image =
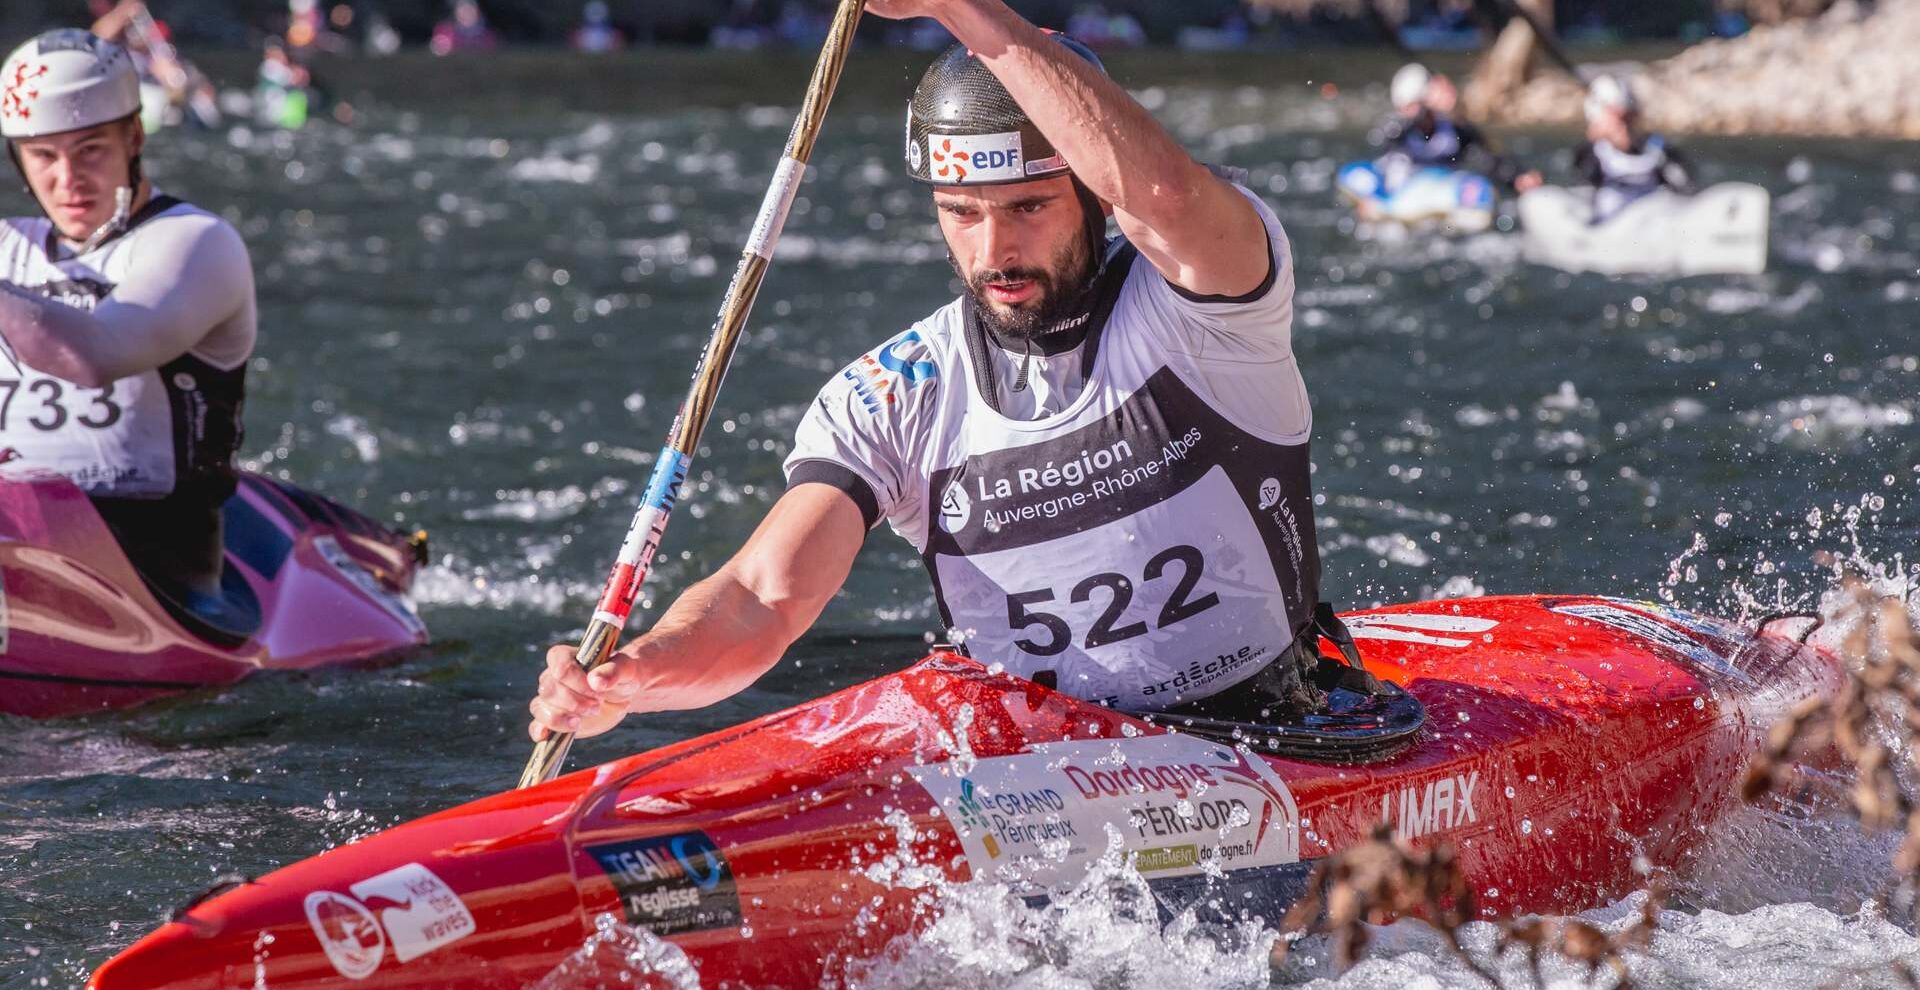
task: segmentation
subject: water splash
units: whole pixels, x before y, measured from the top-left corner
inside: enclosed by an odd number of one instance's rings
[[[1171,986],[1202,988],[1262,987],[1269,984],[1271,949],[1280,936],[1251,920],[1228,926],[1203,926],[1189,909],[1163,925],[1159,905],[1143,877],[1124,862],[1121,845],[1115,841],[1080,883],[1047,899],[1026,899],[996,882],[941,883],[934,888],[929,921],[919,932],[894,939],[880,954],[847,963],[836,984],[849,990],[916,990],[920,988],[1160,988]]]
[[[537,982],[530,985],[531,990],[699,990],[701,982],[697,971],[684,952],[672,943],[625,923],[610,913],[595,917],[596,930],[582,946]]]

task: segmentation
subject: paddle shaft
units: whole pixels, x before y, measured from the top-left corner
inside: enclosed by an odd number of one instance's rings
[[[162,35],[148,10],[143,6],[134,8],[129,23],[158,63],[157,71],[166,77],[160,80],[162,84],[176,91],[185,92],[190,82],[174,48]]]
[[[1588,80],[1582,69],[1569,55],[1561,45],[1552,30],[1542,23],[1534,13],[1523,6],[1516,0],[1499,0],[1500,5],[1506,7],[1508,11],[1526,22],[1549,55],[1580,82],[1584,83]]]
[[[643,500],[634,517],[591,623],[579,644],[576,660],[583,670],[591,670],[609,659],[653,560],[670,515],[766,271],[849,51],[865,0],[840,0],[793,129],[722,305],[710,339],[695,370],[690,389],[657,460]],[[573,734],[555,732],[536,744],[517,786],[528,787],[552,779],[563,765]]]
[[[143,5],[134,9],[129,25],[141,38],[155,59],[156,70],[167,76],[159,81],[169,89],[185,96],[188,107],[202,125],[213,127],[219,124],[219,110],[202,94],[196,93],[192,77],[177,51],[161,32],[147,9]]]

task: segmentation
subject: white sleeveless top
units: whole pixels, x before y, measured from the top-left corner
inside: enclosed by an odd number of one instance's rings
[[[84,255],[73,256],[57,243],[46,218],[15,218],[0,222],[0,277],[12,289],[92,312],[101,332],[139,335],[135,350],[152,355],[149,366],[95,389],[22,365],[9,345],[0,340],[0,462],[64,474],[92,496],[159,499],[188,481],[228,476],[239,440],[245,364],[254,344],[257,323],[251,267],[238,233],[217,216],[157,193],[124,232]]]
[[[1114,242],[1085,341],[1076,351],[1046,359],[1017,419],[1008,383],[1022,359],[994,347],[962,298],[855,361],[826,385],[801,425],[786,469],[792,483],[821,481],[839,486],[918,549],[930,573],[944,619],[971,655],[1083,698],[1128,708],[1163,708],[1215,694],[1251,676],[1288,646],[1308,621],[1319,594],[1307,447],[1311,410],[1290,346],[1293,277],[1286,237],[1271,210],[1245,189],[1266,223],[1272,253],[1269,282],[1245,298],[1193,297],[1177,289],[1125,242]]]

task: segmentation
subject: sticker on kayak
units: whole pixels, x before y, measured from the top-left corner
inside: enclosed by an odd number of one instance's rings
[[[742,919],[735,881],[729,863],[710,837],[697,831],[587,847],[587,851],[616,888],[627,921],[658,936],[738,926]]]
[[[404,963],[472,934],[477,929],[472,915],[457,894],[426,867],[416,863],[402,866],[349,886],[350,896],[327,890],[311,892],[305,900],[305,913],[329,961],[343,977],[362,980],[377,969],[390,942],[397,962]]]
[[[1551,611],[1596,622],[1659,645],[1719,674],[1749,683],[1751,678],[1728,661],[1726,656],[1696,639],[1696,634],[1724,641],[1740,634],[1735,628],[1667,607],[1621,599],[1600,599],[1591,601],[1557,603],[1549,607]],[[1677,616],[1687,616],[1684,622]]]
[[[1455,648],[1464,648],[1486,640],[1479,638],[1498,625],[1498,621],[1474,616],[1413,613],[1350,615],[1342,620],[1356,639],[1366,639],[1420,643]]]
[[[1472,770],[1465,774],[1450,774],[1380,793],[1380,821],[1390,826],[1395,839],[1408,840],[1477,825],[1481,822],[1474,800],[1480,784],[1479,770]]]
[[[968,773],[957,775],[949,764],[912,768],[913,778],[931,795],[958,835],[974,875],[998,878],[1025,896],[1077,881],[1116,837],[1135,868],[1148,877],[1177,876],[1294,863],[1299,859],[1299,815],[1292,793],[1264,762],[1230,748],[1183,735],[1156,735],[1131,738],[1039,744],[1023,755],[979,759]]]
[[[373,914],[354,899],[329,891],[315,891],[305,899],[305,912],[326,956],[339,974],[349,979],[365,979],[379,967],[386,945],[385,936]]]

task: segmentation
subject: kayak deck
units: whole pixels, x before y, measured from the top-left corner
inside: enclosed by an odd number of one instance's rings
[[[1170,911],[1193,907],[1205,916],[1279,918],[1316,861],[1364,839],[1382,822],[1407,843],[1451,842],[1487,916],[1580,909],[1633,889],[1635,857],[1673,869],[1735,798],[1734,785],[1769,725],[1800,699],[1838,684],[1833,658],[1799,644],[1647,603],[1571,596],[1474,599],[1401,606],[1348,616],[1369,668],[1424,703],[1429,721],[1412,747],[1377,763],[1341,765],[1257,756],[1258,739],[1238,748],[1149,725],[949,654],[750,723],[443,812],[315,857],[197,905],[102,968],[90,985],[101,989],[268,986],[286,988],[520,986],[547,973],[595,931],[595,917],[610,914],[675,942],[709,985],[812,985],[928,921],[942,884],[988,879],[1029,900],[1049,897],[1105,855],[1124,855]]]

